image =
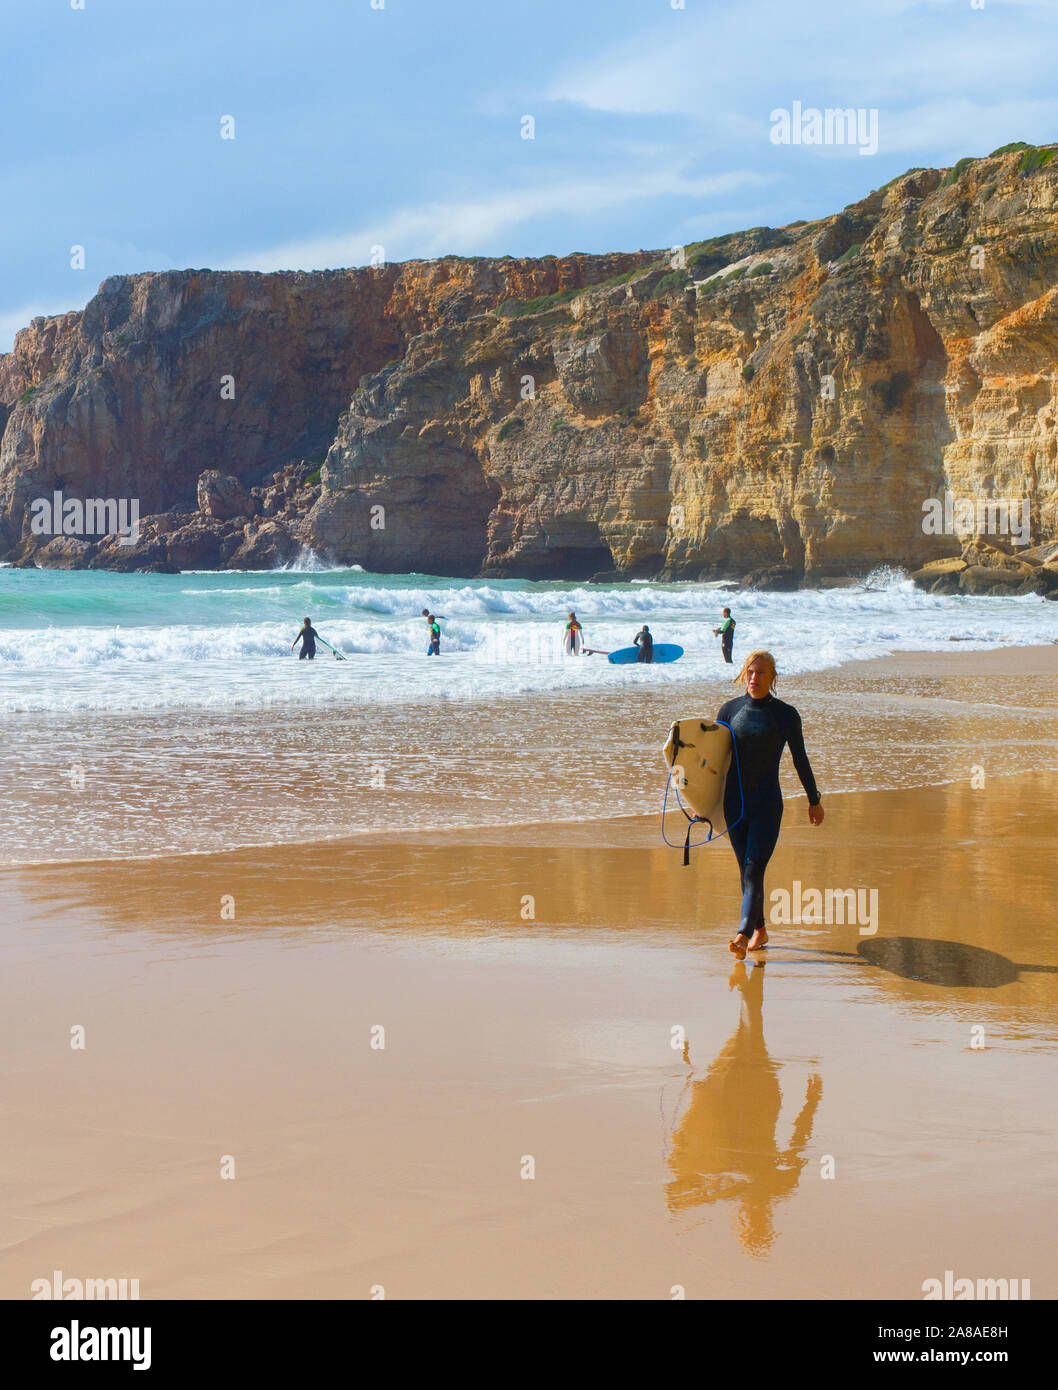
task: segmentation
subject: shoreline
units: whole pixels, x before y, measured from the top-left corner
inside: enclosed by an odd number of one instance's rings
[[[946,661],[950,659],[968,666],[976,663],[980,669],[973,674],[1000,669],[1000,656],[1004,653],[1015,652],[1023,654],[1018,663],[1027,669],[1047,674],[1058,674],[1058,639],[1049,643],[1026,643],[977,648],[970,650],[958,650],[958,644],[951,642],[952,649],[942,648],[923,650],[896,649],[882,657],[858,658],[834,668],[823,668],[818,672],[806,673],[806,677],[789,677],[797,680],[837,669],[869,673],[883,669],[895,672],[909,671],[916,674],[927,668],[939,656]]]
[[[427,745],[467,725],[469,739],[489,709],[498,730],[516,723],[528,743],[518,767],[527,778],[555,779],[553,745],[573,737],[579,741],[575,759],[547,812],[537,798],[520,817],[490,792],[491,760],[504,758],[503,737],[489,735],[467,767],[453,753],[443,787],[430,803],[395,782],[379,804],[391,823],[349,825],[358,808],[340,764],[332,777],[317,769],[305,789],[287,792],[300,798],[303,834],[278,834],[265,805],[255,824],[246,822],[241,843],[150,847],[133,843],[99,853],[6,860],[0,870],[7,873],[65,864],[100,864],[117,860],[201,862],[211,856],[324,846],[339,854],[346,845],[382,844],[410,838],[450,836],[461,842],[529,833],[540,823],[555,824],[580,837],[602,823],[627,820],[656,827],[660,814],[663,767],[652,755],[671,719],[685,712],[689,690],[700,689],[707,713],[725,698],[731,682],[716,677],[650,689],[615,687],[609,692],[560,690],[527,705],[524,696],[501,697],[477,707],[409,705],[425,732],[415,736]],[[809,750],[823,787],[841,787],[829,796],[887,788],[895,775],[904,787],[954,785],[968,775],[967,759],[982,740],[994,741],[996,710],[1029,721],[1026,734],[1045,726],[1053,711],[1037,678],[1058,676],[1058,644],[967,651],[901,652],[780,679],[776,694],[804,707]],[[183,790],[189,822],[217,823],[247,774],[240,755],[230,752],[232,730],[244,728],[243,746],[260,750],[290,741],[296,717],[229,713],[214,742],[224,760],[213,762],[207,783],[189,781]],[[877,768],[870,754],[871,724],[881,718],[907,726],[906,741],[923,719],[935,742],[958,740],[967,752],[922,762],[908,754]],[[596,789],[576,771],[604,755],[610,730],[621,732],[608,782]],[[621,790],[624,760],[634,769],[634,798],[655,803],[642,809],[615,809],[605,789]],[[72,817],[82,813],[49,777],[54,815]],[[1035,763],[1025,753],[1001,774],[1015,775],[1049,759],[1043,740]],[[359,716],[349,748],[363,747],[373,725]],[[106,813],[115,793],[104,776],[94,804]],[[376,739],[360,763],[376,758],[392,764],[383,740]],[[795,803],[803,794],[787,768],[784,777],[787,799]],[[303,718],[307,738],[315,723],[311,713]],[[583,720],[588,711],[594,722],[587,733]],[[241,828],[234,818],[222,834]],[[158,819],[159,835],[169,827]]]

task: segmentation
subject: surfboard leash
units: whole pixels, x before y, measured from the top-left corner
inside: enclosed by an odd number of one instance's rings
[[[732,747],[740,800],[739,816],[721,832],[715,832],[713,824],[709,818],[691,814],[683,804],[679,794],[679,786],[673,786],[677,803],[687,820],[687,831],[683,846],[683,866],[690,866],[690,850],[709,843],[715,838],[721,838],[740,822],[744,814],[744,804],[737,750],[733,731],[726,721],[717,720],[713,721],[727,727],[732,736]],[[673,755],[666,778],[661,817],[661,832],[664,843],[670,847],[680,848],[679,844],[668,840],[665,830],[665,821],[672,770],[681,747],[688,746],[679,738],[678,723],[672,726],[675,731]],[[706,840],[692,844],[691,835],[695,823],[708,824],[709,832]]]
[[[714,837],[714,825],[708,818],[692,814],[684,807],[680,799],[678,788],[674,788],[677,803],[687,820],[687,829],[683,847],[683,866],[690,866],[690,849],[709,843]],[[668,840],[665,830],[665,816],[667,812],[668,791],[671,784],[671,772],[666,775],[666,780],[662,811],[662,837],[665,844],[678,849],[680,844]],[[697,823],[707,824],[710,830],[706,840],[691,844],[692,827]]]

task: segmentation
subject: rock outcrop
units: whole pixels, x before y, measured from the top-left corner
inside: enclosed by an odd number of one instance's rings
[[[1058,536],[1058,162],[1053,149],[1012,148],[941,171],[914,170],[828,220],[720,237],[687,247],[682,259],[655,252],[526,260],[457,259],[311,274],[173,273],[113,278],[81,313],[33,321],[0,364],[0,553],[17,562],[118,566],[273,566],[310,547],[325,558],[374,570],[585,578],[596,576],[745,577],[772,588],[898,564],[920,572],[918,581],[964,592],[1044,591],[1048,561],[1017,558]],[[142,516],[139,542],[33,534],[30,503],[56,489],[80,497],[138,497]],[[944,522],[949,500],[1007,499],[1023,524],[1005,564],[963,555],[965,536]]]
[[[237,518],[248,518],[256,513],[257,506],[254,500],[236,477],[213,470],[206,470],[198,477],[197,490],[198,511],[216,520],[231,520]]]
[[[951,594],[961,593],[976,596],[999,594],[1015,595],[1034,594],[1058,598],[1058,565],[1052,564],[1052,555],[1058,551],[1058,546],[1051,544],[1017,554],[975,536],[965,543],[961,556],[929,562],[911,576],[919,586],[931,592]]]

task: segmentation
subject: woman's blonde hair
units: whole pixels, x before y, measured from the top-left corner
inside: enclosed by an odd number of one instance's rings
[[[740,669],[733,679],[735,683],[744,683],[749,666],[755,661],[761,660],[770,668],[773,687],[777,682],[777,670],[774,657],[768,650],[758,649],[749,653]]]

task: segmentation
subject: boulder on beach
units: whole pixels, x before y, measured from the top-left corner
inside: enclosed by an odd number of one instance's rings
[[[755,570],[748,574],[742,582],[742,588],[762,591],[783,592],[796,591],[800,586],[801,574],[789,566],[775,565]]]

